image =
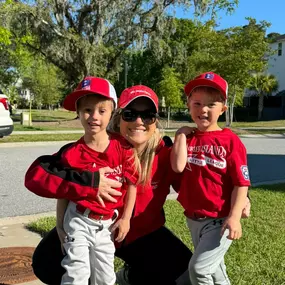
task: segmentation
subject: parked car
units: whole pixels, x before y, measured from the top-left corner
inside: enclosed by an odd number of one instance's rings
[[[13,121],[10,116],[10,110],[9,106],[10,106],[7,96],[3,94],[3,93],[0,89],[0,138],[4,137],[2,136],[7,136],[11,134],[13,130]]]

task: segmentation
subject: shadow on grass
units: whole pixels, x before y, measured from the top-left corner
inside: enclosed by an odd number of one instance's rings
[[[285,194],[285,183],[281,183],[277,184],[267,185],[262,185],[254,187],[255,189],[259,190],[276,192],[280,192]]]

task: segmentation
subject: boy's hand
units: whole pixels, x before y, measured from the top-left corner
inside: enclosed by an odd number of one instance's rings
[[[242,212],[242,218],[248,218],[250,215],[251,203],[248,197],[246,199],[246,204]]]
[[[65,252],[63,244],[65,239],[67,235],[62,227],[58,227],[57,225],[56,229],[60,240],[61,246],[61,250],[64,255],[67,253]]]
[[[242,234],[242,229],[241,225],[240,220],[239,218],[232,217],[228,217],[224,222],[221,231],[221,236],[222,236],[227,228],[229,231],[229,235],[226,237],[231,240],[236,240],[241,238]]]
[[[126,236],[129,231],[130,227],[130,219],[123,219],[121,218],[113,225],[111,231],[114,232],[115,232],[117,228],[119,231],[117,236],[115,240],[115,241],[120,242],[122,242]]]
[[[180,128],[176,131],[176,135],[184,134],[186,136],[191,134],[197,129],[193,127],[184,126]]]

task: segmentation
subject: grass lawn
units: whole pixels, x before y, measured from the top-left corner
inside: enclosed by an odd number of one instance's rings
[[[75,118],[76,116],[75,112],[68,111],[64,109],[52,110],[41,110],[33,109],[31,110],[32,114],[32,120],[35,121],[43,121],[41,122],[53,121],[70,120]],[[23,109],[25,110],[18,110],[17,109],[16,114],[12,115],[12,118],[15,120],[20,120],[21,117],[20,112],[28,112],[29,114],[29,110]]]
[[[63,126],[59,124],[60,125],[52,126],[43,125],[39,124],[30,126],[21,125],[20,122],[14,122],[14,131],[51,131],[55,130],[59,131],[64,130],[77,130],[77,128]],[[80,129],[79,127],[78,130]],[[13,133],[12,134],[13,136]]]
[[[285,207],[285,184],[278,184],[278,185],[255,187],[250,190],[252,205],[252,212],[250,218],[242,221],[243,225],[243,236],[241,240],[234,242],[226,256],[226,263],[228,272],[233,285],[280,285],[285,284]],[[167,226],[186,244],[193,250],[189,233],[186,227],[183,211],[179,204],[175,201],[166,201],[165,208],[167,219]],[[26,226],[30,229],[43,235],[55,225],[55,217],[43,218]],[[121,260],[116,259],[116,268],[118,269],[122,264]]]
[[[274,127],[285,127],[285,120],[274,120],[270,121],[265,121],[247,122],[233,122],[232,126],[237,128],[242,127],[269,127],[267,128]]]

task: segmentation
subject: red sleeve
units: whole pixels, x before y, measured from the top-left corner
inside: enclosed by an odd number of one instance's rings
[[[247,161],[247,155],[245,146],[243,144],[240,139],[236,136],[233,140],[231,153],[228,158],[228,168],[234,185],[237,186],[250,186],[250,181],[248,168]]]
[[[98,192],[99,178],[99,172],[93,172],[85,171],[79,172],[70,168],[65,167],[59,163],[61,154],[70,144],[65,146],[55,155],[48,155],[42,156],[35,160],[26,172],[25,179],[25,187],[37,195],[48,198],[55,198],[59,199],[64,198],[70,200],[77,200],[89,198],[95,198]]]

